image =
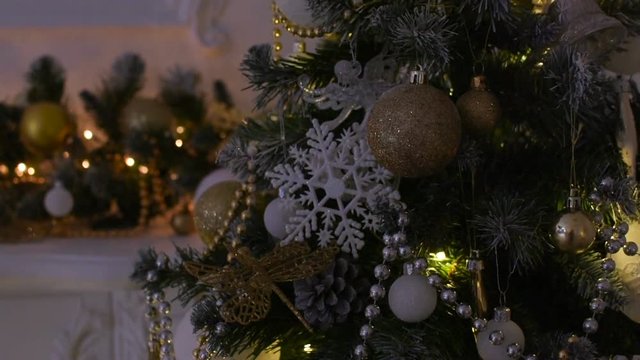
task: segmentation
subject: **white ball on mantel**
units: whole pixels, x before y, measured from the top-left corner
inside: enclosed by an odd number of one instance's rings
[[[296,211],[295,208],[288,206],[284,200],[279,198],[276,198],[270,202],[265,209],[263,218],[265,227],[270,235],[277,239],[283,240],[287,235],[286,227],[290,220],[290,218],[294,216]]]
[[[229,170],[225,168],[220,168],[213,171],[203,178],[199,183],[194,194],[193,200],[195,204],[203,193],[212,186],[219,183],[226,181],[235,180],[239,180],[236,175]]]
[[[53,186],[46,194],[44,198],[44,206],[46,211],[53,217],[59,218],[68,215],[72,210],[74,203],[72,195],[64,186],[61,181],[56,181]]]
[[[388,299],[390,308],[394,315],[399,319],[406,322],[415,323],[425,320],[433,313],[437,303],[437,290],[429,284],[427,278],[419,274],[406,275],[406,273],[394,281],[389,290]]]

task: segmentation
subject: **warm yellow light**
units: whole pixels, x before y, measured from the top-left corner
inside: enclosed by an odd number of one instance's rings
[[[311,344],[305,344],[303,350],[305,353],[309,353],[313,352],[313,348],[312,348]]]
[[[522,63],[523,62],[527,60],[527,55],[525,54],[523,54],[520,59]]]
[[[179,177],[177,173],[173,172],[170,175],[170,179],[174,181],[178,179]]]
[[[440,251],[435,254],[435,260],[440,261],[446,260],[447,258],[447,257],[444,251]]]
[[[92,131],[88,130],[84,130],[83,135],[86,140],[90,140],[92,139],[94,135]]]
[[[16,168],[17,170],[18,171],[24,173],[26,171],[27,167],[25,163],[19,163]]]
[[[69,158],[70,155],[68,151],[64,151],[63,154],[63,156],[65,159]]]
[[[26,173],[27,171],[27,174],[32,176],[33,175],[35,174],[35,169],[32,167],[28,167]]]
[[[179,134],[183,134],[185,130],[186,129],[182,126],[178,126],[176,129],[176,133]]]
[[[139,168],[139,172],[142,174],[147,174],[149,171],[148,167],[143,165],[142,164]]]
[[[9,172],[9,168],[4,164],[0,164],[0,174],[5,175],[7,175]]]
[[[177,139],[175,142],[176,147],[180,147],[178,148],[182,147],[183,143],[184,142],[180,139]]]
[[[125,160],[125,164],[130,167],[134,166],[135,164],[135,160],[131,157],[126,157]]]
[[[89,160],[85,159],[86,160],[83,160],[81,164],[84,169],[88,169],[90,167],[90,163]]]

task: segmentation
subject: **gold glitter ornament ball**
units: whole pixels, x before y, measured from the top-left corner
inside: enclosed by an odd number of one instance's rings
[[[20,137],[22,142],[28,150],[33,153],[47,156],[56,150],[60,149],[68,138],[74,132],[74,126],[66,110],[59,104],[52,102],[38,102],[27,107],[20,121]]]
[[[213,245],[215,237],[223,235],[219,234],[226,229],[225,222],[230,220],[229,212],[233,209],[232,203],[236,201],[236,197],[235,192],[243,187],[239,181],[225,181],[216,184],[205,191],[200,197],[195,205],[194,222],[196,230],[203,242],[209,245]]]
[[[443,169],[455,156],[459,147],[461,136],[461,120],[454,104],[445,93],[429,85],[421,83],[420,79],[414,83],[399,85],[385,92],[374,105],[368,120],[368,139],[370,147],[377,161],[397,176],[410,177],[422,177],[431,175]]]
[[[458,99],[456,103],[462,122],[464,129],[475,134],[485,134],[493,130],[502,115],[502,111],[497,97],[487,89],[485,76],[474,76],[471,82],[471,88]]]

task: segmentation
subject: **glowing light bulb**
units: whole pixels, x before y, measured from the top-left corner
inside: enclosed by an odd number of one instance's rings
[[[178,126],[176,129],[176,133],[179,134],[183,134],[185,132],[185,128],[182,126]]]
[[[149,171],[148,167],[143,165],[139,166],[139,172],[142,174],[147,174]]]
[[[311,344],[305,344],[303,350],[305,353],[309,353],[313,352],[313,348],[312,348]]]
[[[90,130],[84,130],[83,135],[86,140],[90,140],[92,139],[94,135],[92,131]]]
[[[126,157],[125,160],[125,164],[130,167],[134,166],[135,164],[135,160],[131,157]]]
[[[89,160],[85,159],[86,160],[83,160],[81,164],[84,169],[88,169],[90,167],[90,163]]]
[[[7,175],[9,172],[9,168],[4,164],[0,164],[0,174],[5,175]]]
[[[180,139],[177,139],[175,142],[175,146],[179,148],[182,147],[183,143],[184,142]]]
[[[35,169],[32,167],[28,167],[26,172],[28,173],[26,174],[33,176],[35,173]]]
[[[435,254],[435,260],[440,261],[446,260],[447,258],[447,257],[444,251],[440,251]]]

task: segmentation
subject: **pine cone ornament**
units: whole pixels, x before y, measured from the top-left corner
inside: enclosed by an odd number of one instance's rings
[[[369,286],[368,279],[359,275],[359,268],[346,258],[341,256],[336,259],[324,272],[308,278],[294,282],[295,300],[295,307],[302,311],[306,320],[313,326],[322,329],[327,329],[335,323],[340,323],[345,321],[350,313],[358,313],[364,308]]]

